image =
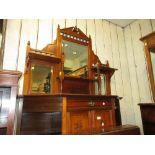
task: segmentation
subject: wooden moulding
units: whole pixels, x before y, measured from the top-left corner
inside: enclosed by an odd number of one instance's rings
[[[151,55],[150,51],[151,53],[150,49],[154,48],[155,50],[155,32],[154,32],[150,34],[149,34],[146,36],[140,39],[140,40],[144,42],[145,50],[146,59],[148,70],[149,77],[151,86],[152,93],[153,95],[153,99],[155,103],[155,81],[153,73],[153,68],[152,64],[153,66],[151,59]]]
[[[0,86],[10,86],[14,85],[14,86],[18,85],[18,81],[22,74],[21,72],[17,71],[5,70],[1,70],[0,73]]]
[[[37,52],[29,52],[28,56],[30,59],[31,60],[36,60],[37,59],[38,60],[47,62],[52,63],[60,63],[61,61],[61,59],[54,56],[46,55],[48,54],[41,54]]]

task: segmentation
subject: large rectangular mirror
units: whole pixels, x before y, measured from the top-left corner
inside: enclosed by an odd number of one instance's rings
[[[65,76],[71,76],[87,78],[87,73],[88,57],[88,47],[86,46],[75,43],[69,41],[63,40],[62,43],[62,51],[64,54],[64,72]]]

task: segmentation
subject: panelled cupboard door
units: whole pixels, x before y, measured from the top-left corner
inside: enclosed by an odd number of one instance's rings
[[[92,112],[92,120],[93,128],[93,132],[100,132],[104,131],[105,128],[112,127],[114,125],[113,120],[112,111],[110,110],[95,110],[93,111]]]
[[[90,117],[90,111],[77,111],[73,112],[68,112],[68,134],[78,134],[76,135],[83,134],[89,134],[91,130],[90,121],[91,120]]]

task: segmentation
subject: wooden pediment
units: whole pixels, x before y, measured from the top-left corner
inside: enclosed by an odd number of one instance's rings
[[[76,27],[72,27],[61,29],[60,30],[60,34],[62,37],[67,39],[68,40],[69,39],[77,41],[80,43],[80,42],[86,44],[88,44],[90,40],[90,38],[85,35],[80,29],[75,26]]]

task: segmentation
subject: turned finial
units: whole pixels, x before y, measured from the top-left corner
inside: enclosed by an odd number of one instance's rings
[[[28,41],[27,45],[30,46],[30,41]]]

